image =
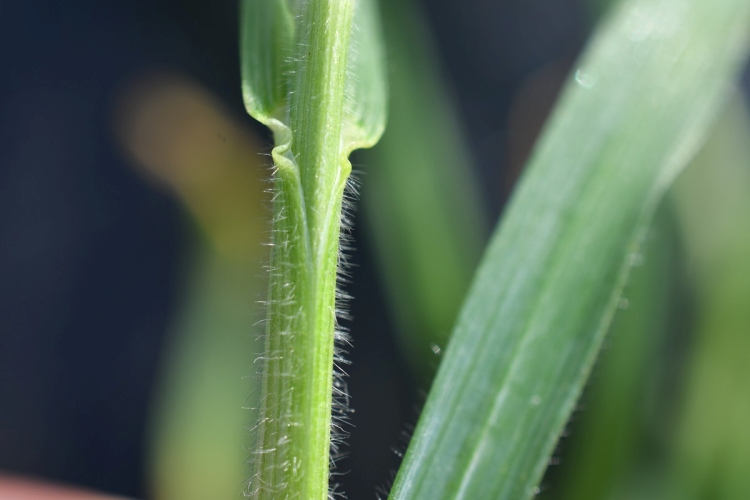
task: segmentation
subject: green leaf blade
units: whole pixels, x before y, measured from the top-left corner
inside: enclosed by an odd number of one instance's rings
[[[533,495],[554,445],[587,377],[613,313],[633,257],[638,255],[641,239],[662,192],[694,152],[722,101],[745,53],[750,9],[743,1],[693,2],[685,0],[635,0],[622,3],[594,38],[557,108],[484,258],[461,314],[391,496],[395,498],[527,498]]]

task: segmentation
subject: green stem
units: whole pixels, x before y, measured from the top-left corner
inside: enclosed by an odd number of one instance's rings
[[[339,231],[343,192],[351,167],[341,149],[342,123],[348,47],[354,3],[340,0],[313,0],[308,4],[306,33],[300,33],[297,54],[305,59],[304,65],[299,63],[285,116],[266,121],[274,132],[277,145],[272,154],[276,168],[271,275],[265,362],[255,475],[251,481],[252,498],[280,498],[325,499],[328,493],[329,459],[335,316],[336,273],[338,260]]]

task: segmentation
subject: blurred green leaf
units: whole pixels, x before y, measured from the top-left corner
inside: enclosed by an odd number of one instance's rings
[[[750,3],[738,0],[699,2],[687,0],[628,0],[616,7],[597,31],[574,73],[484,258],[465,303],[391,495],[393,499],[430,498],[527,498],[533,496],[554,446],[589,373],[618,302],[630,266],[639,258],[641,241],[656,206],[666,187],[693,155],[721,105],[745,55],[750,17]]]
[[[583,396],[583,409],[572,424],[572,436],[562,443],[560,470],[555,471],[556,482],[548,486],[549,497],[571,500],[598,500],[610,498],[627,482],[636,462],[643,459],[639,454],[644,423],[643,414],[650,391],[645,389],[652,386],[659,357],[674,308],[674,290],[679,259],[675,258],[678,239],[674,214],[668,205],[661,204],[644,246],[643,265],[633,268],[608,335],[609,348],[603,350],[592,373],[590,385]]]
[[[151,428],[151,452],[152,498],[160,500],[203,500],[209,498],[240,499],[247,476],[247,429],[256,416],[259,387],[250,360],[261,348],[256,339],[259,333],[253,325],[258,319],[257,314],[252,314],[252,303],[260,288],[256,259],[248,259],[243,266],[209,249],[203,248],[193,259],[187,299],[166,349],[167,354],[159,382]]]
[[[712,136],[687,172],[676,184],[674,192],[688,256],[696,302],[696,323],[683,404],[675,441],[667,490],[659,497],[683,500],[714,498],[728,500],[746,499],[750,493],[750,431],[750,372],[747,361],[750,348],[750,118],[744,101],[738,97],[722,118]]]
[[[480,255],[488,226],[481,207],[479,191],[449,93],[442,84],[443,77],[437,66],[430,39],[419,12],[411,1],[389,0],[384,3],[384,26],[389,56],[390,94],[389,124],[381,142],[364,156],[367,173],[363,187],[364,216],[376,253],[390,305],[398,322],[398,338],[413,366],[423,379],[431,379],[440,358],[437,354],[445,345]]]

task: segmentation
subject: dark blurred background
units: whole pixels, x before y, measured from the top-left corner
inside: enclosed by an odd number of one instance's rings
[[[161,372],[189,291],[200,238],[224,241],[210,230],[213,214],[205,215],[206,197],[189,182],[181,184],[179,169],[199,152],[200,141],[182,143],[186,122],[203,115],[206,128],[218,123],[207,148],[226,160],[222,143],[248,144],[247,169],[264,169],[268,165],[269,135],[244,112],[240,90],[236,2],[157,0],[146,1],[28,0],[21,2],[0,1],[0,398],[0,470],[52,479],[138,498],[155,497],[149,478],[149,422]],[[587,36],[591,17],[577,1],[437,0],[423,3],[449,87],[453,94],[483,189],[481,202],[492,221],[497,217],[559,87]],[[352,292],[352,364],[348,368],[353,411],[349,454],[339,464],[340,481],[351,499],[373,498],[377,488],[387,488],[405,445],[403,434],[415,422],[426,387],[412,378],[393,338],[393,321],[386,305],[368,239],[356,228]],[[149,112],[178,95],[187,101],[176,100],[168,121],[151,127]],[[260,286],[240,306],[247,318],[256,318]],[[367,197],[367,164],[361,159],[354,162],[363,173],[363,197]],[[253,375],[254,347],[241,354],[247,361],[247,375]],[[246,427],[251,426],[252,411],[246,410]],[[159,141],[173,144],[162,152]],[[252,257],[262,260],[260,245]]]

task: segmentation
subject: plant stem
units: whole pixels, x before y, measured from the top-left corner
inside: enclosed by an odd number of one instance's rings
[[[296,55],[306,60],[297,69],[283,122],[291,124],[288,128],[276,120],[268,120],[278,144],[272,154],[275,166],[274,189],[273,247],[265,362],[255,475],[251,481],[252,498],[280,498],[325,499],[328,493],[329,459],[335,316],[336,277],[342,197],[351,166],[341,151],[342,122],[348,48],[354,2],[337,0],[312,0],[307,7],[308,26],[301,27]]]

